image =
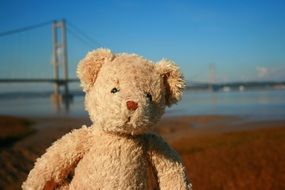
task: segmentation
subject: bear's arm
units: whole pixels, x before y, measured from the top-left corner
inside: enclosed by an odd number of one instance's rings
[[[173,189],[182,190],[191,190],[191,184],[188,177],[187,173],[182,161],[178,155],[160,136],[153,134],[149,134],[148,139],[148,154],[153,167],[156,173],[158,180],[159,186],[161,190],[169,190]]]
[[[23,183],[22,188],[25,190],[31,189],[35,190],[46,189],[53,189],[57,186],[60,186],[67,176],[74,168],[78,162],[88,150],[90,146],[90,135],[90,129],[84,126],[82,128],[74,130],[64,136],[60,139],[53,143],[53,145],[47,149],[46,153],[41,156],[36,162],[33,169],[30,172],[26,181]]]

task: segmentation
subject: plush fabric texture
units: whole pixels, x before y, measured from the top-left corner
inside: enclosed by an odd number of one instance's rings
[[[113,54],[109,49],[98,49],[91,52],[80,62],[77,72],[81,85],[86,93],[85,100],[85,107],[93,123],[90,127],[84,126],[67,134],[53,144],[36,162],[34,167],[30,172],[27,179],[21,187],[26,190],[31,189],[97,189],[146,190],[153,189],[170,190],[177,189],[186,190],[191,189],[191,184],[181,160],[174,150],[159,136],[151,132],[154,125],[162,116],[166,106],[170,106],[180,100],[184,86],[183,76],[173,61],[164,59],[156,64],[135,54]]]

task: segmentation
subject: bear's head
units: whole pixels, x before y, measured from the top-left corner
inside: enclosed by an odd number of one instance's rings
[[[156,64],[137,55],[133,54],[114,54],[108,49],[98,49],[88,53],[86,57],[79,63],[77,73],[84,91],[86,93],[85,102],[85,107],[89,114],[92,122],[96,123],[96,126],[101,127],[103,131],[114,133],[129,134],[134,135],[143,133],[151,129],[154,124],[159,120],[164,112],[166,106],[170,106],[180,100],[184,86],[183,76],[173,61],[163,59]]]

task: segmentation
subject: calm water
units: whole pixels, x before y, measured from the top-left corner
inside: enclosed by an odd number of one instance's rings
[[[269,119],[285,119],[285,90],[254,90],[256,91],[232,92],[204,92],[186,91],[182,100],[180,103],[166,110],[166,115],[207,115],[211,114],[220,115],[228,115],[243,116],[251,118],[266,120]],[[69,106],[69,113],[66,112],[64,105],[61,105],[59,109],[55,104],[52,104],[51,99],[47,97],[19,98],[0,98],[0,114],[3,115],[36,116],[60,116],[64,115],[71,116],[87,116],[87,112],[84,109],[82,96],[75,96],[73,101]]]

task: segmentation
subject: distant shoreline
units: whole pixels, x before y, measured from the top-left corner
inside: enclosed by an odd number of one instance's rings
[[[285,90],[285,81],[277,82],[266,81],[264,82],[256,82],[252,81],[254,82],[239,82],[217,83],[210,83],[198,82],[188,83],[188,84],[185,88],[185,90],[189,91],[198,92],[219,92],[238,91],[246,91],[279,90]],[[45,97],[49,97],[53,94],[53,90],[43,90],[39,91],[35,90],[30,90],[26,91],[22,90],[20,91],[0,91],[0,98],[8,99],[19,98],[26,98]],[[85,96],[84,92],[80,89],[74,89],[69,92],[74,96]]]

